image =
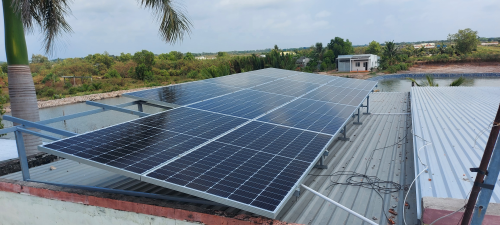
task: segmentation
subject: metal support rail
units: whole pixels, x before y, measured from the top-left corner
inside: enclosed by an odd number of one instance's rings
[[[486,214],[487,209],[493,193],[493,190],[498,179],[500,171],[500,141],[497,135],[497,140],[489,166],[487,170],[487,174],[486,178],[482,184],[482,188],[481,188],[477,202],[474,208],[474,211],[471,223],[471,225],[481,225]]]
[[[198,204],[206,205],[221,206],[225,206],[225,205],[207,200],[192,198],[181,197],[149,193],[132,191],[116,189],[107,188],[90,186],[78,185],[65,184],[61,183],[41,181],[29,179],[25,181],[31,182],[35,182],[64,187],[82,189],[82,190],[95,191],[103,192],[107,193],[120,194],[131,196],[159,199],[182,202]]]
[[[300,185],[314,194],[335,205],[346,211],[355,216],[370,224],[374,225],[378,225],[378,224],[359,214],[346,207],[327,197],[319,193],[308,187],[303,184]]]
[[[8,115],[4,115],[3,118],[4,119],[21,125],[3,129],[0,129],[0,134],[15,133],[17,149],[21,167],[22,176],[24,181],[30,180],[29,166],[25,150],[24,141],[22,133],[38,136],[47,139],[55,141],[61,139],[56,137],[27,129],[28,128],[34,128],[67,137],[74,136],[78,134],[64,130],[51,127],[46,125],[47,124],[53,123],[94,114],[110,110],[134,114],[140,116],[146,116],[150,114],[122,108],[120,108],[138,104],[138,109],[142,111],[142,104],[166,109],[170,109],[168,107],[160,106],[143,101],[134,101],[128,103],[112,106],[94,102],[87,102],[87,104],[102,108],[65,116],[50,119],[37,122],[33,122],[14,117]]]
[[[104,109],[108,109],[117,111],[127,113],[134,115],[136,115],[142,117],[150,115],[150,114],[139,111],[132,110],[118,107],[104,104],[96,102],[90,101],[86,101],[86,104],[94,106],[103,108]],[[142,110],[142,105],[143,104],[139,105],[139,110]]]

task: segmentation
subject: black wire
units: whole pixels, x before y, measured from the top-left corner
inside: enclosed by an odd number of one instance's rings
[[[385,200],[381,193],[387,194],[399,192],[401,190],[403,190],[402,185],[396,182],[389,181],[385,181],[375,176],[370,176],[366,175],[373,156],[376,151],[392,147],[400,144],[407,138],[408,134],[407,132],[406,135],[397,142],[391,145],[379,148],[372,150],[371,154],[367,161],[365,170],[364,174],[353,172],[355,171],[338,171],[332,174],[328,175],[320,175],[308,174],[314,176],[329,176],[331,183],[327,188],[327,189],[336,185],[342,185],[357,186],[366,188],[374,190],[378,194],[382,200],[382,207],[384,215],[388,221],[389,218],[385,210],[384,205]],[[338,182],[341,176],[348,176],[345,182]],[[335,182],[333,178],[339,176]]]

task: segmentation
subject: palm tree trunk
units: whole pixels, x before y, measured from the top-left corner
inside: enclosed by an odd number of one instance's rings
[[[8,84],[12,116],[23,119],[35,122],[39,121],[39,115],[35,89],[29,66],[28,56],[22,21],[20,16],[14,12],[11,6],[11,0],[2,0],[3,6],[5,33],[5,44],[8,66]],[[27,156],[38,153],[37,146],[42,144],[41,138],[33,135],[23,134],[25,148]]]

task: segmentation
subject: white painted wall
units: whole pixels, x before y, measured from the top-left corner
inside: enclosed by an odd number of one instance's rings
[[[116,225],[192,225],[200,223],[189,222],[154,216],[105,208],[55,200],[7,192],[0,192],[0,224],[5,225],[35,224],[42,225],[71,224],[86,225],[97,224]]]

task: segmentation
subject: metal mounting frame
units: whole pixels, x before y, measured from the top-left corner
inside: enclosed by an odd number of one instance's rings
[[[7,115],[3,115],[3,119],[20,125],[0,130],[0,134],[14,133],[15,135],[19,159],[20,160],[22,176],[24,181],[30,180],[29,166],[24,144],[24,139],[22,133],[38,136],[47,139],[55,141],[61,139],[56,137],[27,129],[29,128],[33,128],[45,131],[67,137],[78,135],[72,132],[47,126],[49,124],[65,120],[67,120],[85,116],[111,110],[120,112],[129,113],[140,116],[146,116],[151,114],[149,114],[142,112],[142,105],[147,105],[167,109],[171,109],[167,107],[154,104],[144,101],[135,101],[113,106],[95,102],[88,102],[85,103],[89,105],[100,107],[101,109],[92,110],[55,118],[50,119],[37,122],[33,122]],[[131,106],[137,104],[140,111],[136,111],[122,108],[123,107]]]

